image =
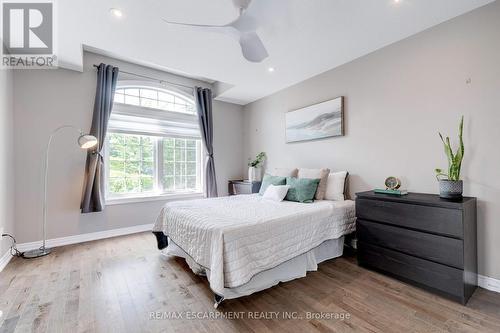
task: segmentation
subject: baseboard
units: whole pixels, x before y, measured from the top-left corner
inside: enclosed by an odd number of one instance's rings
[[[46,240],[46,246],[50,248],[74,244],[91,241],[108,238],[132,234],[147,231],[151,231],[153,227],[153,224],[146,224],[137,226],[115,229],[97,232],[83,234],[65,237],[50,239]],[[23,252],[39,248],[41,245],[41,241],[32,242],[24,243],[17,244],[17,247],[20,252]]]
[[[496,292],[500,293],[500,280],[486,276],[478,275],[478,286],[485,289]]]
[[[0,257],[0,272],[2,272],[4,268],[5,268],[12,258],[12,256],[9,250],[7,250],[4,254],[4,255]]]

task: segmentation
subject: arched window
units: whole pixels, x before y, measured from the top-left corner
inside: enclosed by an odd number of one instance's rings
[[[147,197],[172,194],[202,193],[203,186],[202,173],[202,149],[200,132],[193,101],[190,97],[174,91],[143,84],[118,85],[115,96],[113,110],[108,127],[106,156],[107,196],[109,200],[134,197]]]
[[[195,114],[194,105],[193,101],[178,93],[162,89],[146,87],[128,86],[130,87],[121,87],[116,89],[115,98],[115,103],[118,103],[144,107],[182,113]]]

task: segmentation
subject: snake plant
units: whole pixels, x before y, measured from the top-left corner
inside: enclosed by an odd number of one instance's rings
[[[441,169],[435,169],[437,179],[439,180],[446,179],[452,181],[456,181],[460,180],[460,175],[462,162],[464,155],[463,130],[463,126],[464,118],[462,115],[461,121],[459,127],[459,146],[455,154],[453,152],[449,137],[447,136],[445,140],[440,132],[439,135],[444,145],[445,153],[447,157],[449,166],[448,167],[448,173],[446,173]]]

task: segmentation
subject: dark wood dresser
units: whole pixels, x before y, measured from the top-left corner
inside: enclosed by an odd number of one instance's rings
[[[477,263],[476,198],[466,197],[459,201],[451,201],[440,199],[437,195],[413,193],[400,197],[370,192],[357,193],[356,201],[358,262],[361,266],[375,270],[436,293],[466,305],[477,286]]]
[[[253,182],[242,180],[230,180],[228,183],[228,194],[231,195],[247,194],[258,193],[260,189],[261,183],[262,182]]]

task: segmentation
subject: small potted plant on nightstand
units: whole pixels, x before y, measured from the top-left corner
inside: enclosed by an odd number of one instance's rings
[[[463,182],[460,178],[461,167],[464,154],[463,131],[463,127],[464,117],[462,116],[459,128],[459,146],[455,154],[453,152],[449,137],[443,138],[440,132],[439,135],[444,145],[445,151],[448,161],[448,173],[441,169],[435,169],[436,175],[439,182],[440,192],[440,197],[446,199],[461,199],[463,191]]]
[[[265,160],[266,156],[265,152],[260,152],[255,158],[254,160],[249,160],[248,165],[249,169],[248,170],[248,177],[251,182],[261,181],[262,177],[262,166]]]

